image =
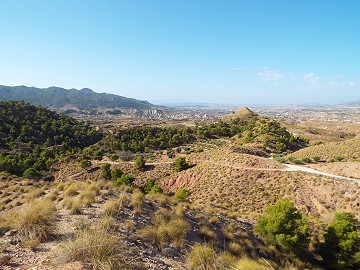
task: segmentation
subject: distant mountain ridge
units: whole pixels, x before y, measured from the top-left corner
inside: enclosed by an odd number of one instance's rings
[[[111,108],[121,108],[144,109],[150,109],[155,107],[154,105],[148,102],[112,94],[102,93],[97,93],[90,89],[84,88],[80,90],[74,89],[66,89],[58,87],[41,88],[22,86],[6,86],[0,85],[0,100],[8,101],[11,100],[23,100],[32,104],[48,107],[53,107],[57,108],[67,106],[65,105],[72,106],[84,109]]]

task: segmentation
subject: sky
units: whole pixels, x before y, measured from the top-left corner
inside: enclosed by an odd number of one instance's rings
[[[44,88],[52,86],[81,89],[90,88],[97,92],[105,92],[149,101],[156,104],[173,103],[264,104],[330,104],[360,100],[360,1],[310,0],[293,1],[285,0],[144,0],[0,0],[0,85],[24,85]]]

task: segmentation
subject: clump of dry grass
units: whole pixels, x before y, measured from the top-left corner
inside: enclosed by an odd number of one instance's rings
[[[114,200],[109,200],[104,203],[103,208],[105,212],[105,214],[109,216],[113,216],[117,214],[119,211],[121,206],[119,202],[120,201]]]
[[[70,214],[75,215],[81,214],[81,208],[83,207],[83,203],[79,197],[74,197],[72,198],[65,198],[62,202],[62,206],[69,210],[70,210]]]
[[[37,240],[41,242],[47,239],[54,228],[57,211],[54,203],[48,200],[42,200],[33,202],[28,205],[22,206],[19,210],[15,211],[13,210],[9,212],[6,218],[6,225],[16,230],[20,239],[25,240]]]
[[[118,238],[102,225],[97,225],[90,228],[86,228],[78,231],[74,239],[63,244],[63,245],[58,254],[58,260],[61,262],[68,262],[77,260],[91,265],[92,269],[105,269],[109,270],[126,269],[131,269],[127,262],[129,256],[126,251],[127,250],[121,239]]]
[[[212,243],[216,243],[217,239],[217,237],[216,233],[207,226],[205,225],[204,225],[199,228],[199,232],[198,233],[200,237],[204,238],[205,241]]]
[[[198,243],[193,246],[191,250],[188,254],[186,260],[187,269],[194,270],[228,270],[233,268],[234,262],[234,258],[226,253],[221,253],[223,254],[217,255],[215,251],[210,245],[206,244],[200,244]],[[252,269],[250,268],[244,268],[247,269]]]
[[[186,236],[190,228],[189,224],[184,220],[176,216],[172,211],[165,209],[159,209],[154,215],[153,220],[151,225],[144,228],[140,230],[139,235],[144,241],[150,242],[161,251],[165,243],[171,243],[175,245],[180,251],[185,244]]]
[[[38,198],[43,195],[45,191],[45,187],[40,187],[42,188],[37,188],[30,191],[26,196],[26,202],[28,202],[33,201],[33,200]]]
[[[269,265],[267,265],[265,261],[261,261],[252,259],[245,257],[238,260],[233,269],[234,270],[243,270],[247,269],[256,270],[267,270],[271,269]]]
[[[143,204],[144,199],[144,195],[140,190],[136,189],[137,190],[134,190],[131,200],[131,206],[132,206],[135,213],[139,213],[141,212],[141,208]]]

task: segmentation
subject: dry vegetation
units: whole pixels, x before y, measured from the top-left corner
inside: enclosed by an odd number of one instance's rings
[[[340,142],[330,142],[322,144],[311,146],[300,150],[294,153],[287,156],[287,158],[293,157],[300,160],[304,158],[308,158],[313,159],[317,156],[320,157],[320,160],[329,162],[332,161],[339,161],[344,160],[351,161],[355,161],[360,159],[360,137],[355,137],[357,138],[350,139]]]
[[[311,164],[307,165],[307,166],[320,171],[326,172],[332,174],[338,175],[351,178],[360,179],[360,163],[359,161],[357,162],[343,162],[325,163],[321,163]]]
[[[205,163],[201,163],[195,167],[179,174],[167,178],[162,181],[163,188],[169,192],[174,192],[181,187],[186,187],[191,191],[190,199],[194,205],[204,208],[209,206],[224,214],[232,216],[255,215],[262,212],[266,206],[271,204],[284,197],[288,197],[294,199],[298,208],[302,209],[305,212],[315,216],[322,215],[327,215],[341,209],[360,213],[359,184],[345,181],[331,179],[300,172],[269,171],[253,170],[247,170],[226,166]]]

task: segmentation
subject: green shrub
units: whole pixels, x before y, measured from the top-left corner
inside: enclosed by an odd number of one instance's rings
[[[145,184],[143,188],[145,193],[147,194],[162,193],[162,190],[159,185],[157,185],[154,179],[148,179]]]
[[[123,173],[120,169],[116,168],[113,168],[110,172],[111,178],[113,181],[117,179],[118,178],[120,178],[123,174]]]
[[[86,159],[83,159],[82,161],[81,159],[80,166],[85,169],[91,166],[91,161]]]
[[[175,193],[174,197],[177,201],[182,202],[187,202],[188,200],[188,196],[189,198],[190,192],[185,188],[181,188]]]
[[[356,228],[358,221],[353,214],[345,212],[335,213],[335,218],[334,222],[327,226],[326,231],[324,236],[325,240],[321,245],[321,253],[323,258],[325,262],[330,268],[335,269],[344,269],[355,268],[360,267],[360,240],[358,232]]]
[[[111,177],[110,164],[108,163],[106,163],[102,165],[101,168],[101,176],[105,179],[110,179]]]
[[[114,183],[116,186],[125,185],[132,185],[134,180],[134,178],[129,176],[129,175],[125,173],[123,174],[122,174],[120,178],[117,178],[114,182]]]
[[[264,238],[267,243],[275,245],[284,250],[296,252],[300,247],[305,246],[308,242],[307,231],[308,233],[308,225],[304,216],[299,213],[293,202],[292,202],[287,199],[283,199],[268,207],[267,208],[265,214],[259,217],[255,230],[258,233]]]
[[[188,163],[186,161],[185,157],[179,157],[177,158],[176,158],[174,162],[175,168],[176,171],[178,172],[188,169],[190,167]]]
[[[146,169],[145,160],[143,156],[138,156],[135,161],[134,165],[137,170],[141,171],[145,171]]]

